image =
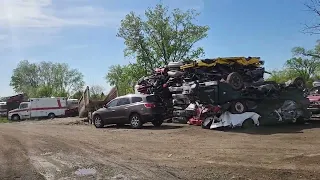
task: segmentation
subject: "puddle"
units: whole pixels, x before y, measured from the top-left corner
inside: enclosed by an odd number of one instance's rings
[[[79,176],[83,176],[92,175],[96,173],[97,171],[95,169],[91,168],[85,169],[87,168],[83,168],[81,169],[77,169],[79,170],[75,171],[75,174]]]

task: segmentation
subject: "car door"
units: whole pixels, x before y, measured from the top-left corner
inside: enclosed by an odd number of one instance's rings
[[[32,116],[29,115],[31,115],[30,108],[30,104],[28,103],[21,103],[19,107],[20,110],[18,111],[20,111],[19,114],[22,120],[23,119],[28,119]]]
[[[115,116],[118,117],[114,120],[117,121],[114,123],[127,123],[128,117],[129,108],[127,107],[130,105],[130,101],[129,97],[122,97],[124,98],[120,98],[117,105],[114,109]]]
[[[101,114],[102,117],[105,121],[105,123],[110,124],[114,123],[115,119],[117,118],[115,113],[115,109],[113,109],[117,106],[118,102],[118,99],[115,99],[111,101],[105,106],[105,108]]]

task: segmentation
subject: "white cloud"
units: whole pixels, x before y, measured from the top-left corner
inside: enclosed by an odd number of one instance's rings
[[[98,26],[115,27],[120,21],[124,14],[120,12],[111,12],[99,7],[83,4],[86,2],[90,4],[91,0],[83,1],[80,5],[79,2],[67,0],[63,1],[41,0],[0,0],[0,48],[23,48],[38,45],[42,45],[50,42],[59,36],[59,32],[68,27],[94,27]]]

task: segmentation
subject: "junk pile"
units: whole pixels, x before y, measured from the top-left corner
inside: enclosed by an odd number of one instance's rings
[[[264,73],[269,73],[262,67],[265,61],[261,61],[259,57],[228,57],[226,58],[220,58],[186,62],[171,62],[165,67],[156,69],[153,75],[141,78],[136,86],[138,92],[146,94],[156,94],[165,101],[168,112],[171,116],[173,121],[178,122],[182,122],[196,125],[200,125],[204,128],[215,129],[213,128],[242,126],[244,127],[264,124],[284,122],[302,122],[309,118],[310,114],[307,108],[309,105],[309,101],[304,95],[305,83],[302,78],[296,78],[284,84],[278,84],[274,82],[264,80]]]

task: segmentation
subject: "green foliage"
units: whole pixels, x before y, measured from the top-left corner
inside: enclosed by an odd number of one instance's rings
[[[314,48],[315,49],[307,50],[302,47],[296,47],[292,49],[293,57],[285,62],[284,70],[278,71],[274,71],[269,80],[274,80],[278,82],[284,82],[298,76],[303,78],[309,87],[310,86],[311,86],[313,81],[319,79],[320,71],[320,43],[318,40],[317,43]]]
[[[0,117],[0,123],[6,123],[11,122],[5,117]]]
[[[70,97],[73,99],[78,99],[78,100],[82,97],[83,93],[83,92],[84,91],[80,90],[76,92]]]
[[[43,97],[60,96],[64,97],[68,96],[73,93],[82,89],[84,85],[83,76],[78,70],[74,69],[70,69],[68,65],[64,63],[41,62],[37,64],[38,63],[31,63],[27,60],[22,60],[18,65],[13,71],[13,75],[11,76],[11,80],[10,84],[17,93],[26,93],[30,97]]]
[[[207,37],[208,26],[201,26],[194,23],[199,14],[194,10],[182,11],[178,9],[175,9],[171,12],[168,11],[168,7],[158,4],[154,8],[150,8],[145,11],[145,17],[143,18],[133,12],[129,13],[122,21],[117,36],[125,40],[126,49],[124,51],[124,56],[132,56],[136,58],[136,63],[123,66],[118,65],[110,67],[109,73],[106,76],[107,81],[118,88],[120,95],[134,92],[134,85],[138,79],[152,71],[156,68],[167,64],[172,61],[176,61],[194,59],[204,55],[204,50],[200,47],[195,48],[195,43],[204,38]]]

